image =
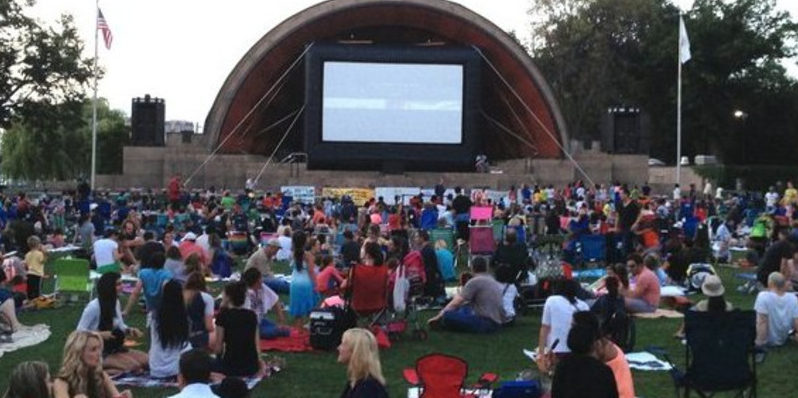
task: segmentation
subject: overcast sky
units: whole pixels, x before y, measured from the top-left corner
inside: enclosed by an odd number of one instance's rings
[[[100,0],[100,6],[114,36],[112,50],[107,50],[100,44],[100,64],[107,71],[104,79],[99,82],[99,96],[108,98],[112,107],[130,113],[130,102],[132,97],[148,94],[166,99],[166,120],[186,120],[202,124],[218,91],[229,73],[249,48],[277,24],[294,14],[321,1],[315,0],[227,0],[222,2],[202,0]],[[515,30],[523,40],[529,37],[529,0],[456,0],[506,30]],[[85,56],[92,56],[94,50],[95,2],[91,0],[39,0],[31,14],[45,21],[54,21],[63,13],[72,13],[86,45]],[[777,0],[781,8],[789,10],[794,19],[798,14],[798,0]],[[798,69],[794,61],[786,63],[792,75],[798,76]],[[677,0],[683,3],[691,3],[691,0]]]

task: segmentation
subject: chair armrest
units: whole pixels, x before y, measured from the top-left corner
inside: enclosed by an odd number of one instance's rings
[[[420,384],[420,380],[418,375],[415,369],[411,368],[408,368],[403,370],[403,376],[405,380],[405,381],[414,386],[418,386]]]

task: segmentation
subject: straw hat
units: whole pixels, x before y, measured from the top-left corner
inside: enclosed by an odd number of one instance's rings
[[[701,288],[704,295],[708,297],[716,297],[721,296],[725,293],[725,289],[721,280],[718,276],[714,275],[708,275],[704,280]]]

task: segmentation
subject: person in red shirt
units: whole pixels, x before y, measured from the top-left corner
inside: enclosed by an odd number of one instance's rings
[[[204,267],[202,268],[209,266],[210,264],[208,256],[204,249],[200,246],[196,244],[197,237],[194,233],[190,232],[183,237],[180,243],[179,248],[182,258],[187,259],[191,254],[196,253],[200,260],[200,264]]]
[[[173,205],[177,205],[180,199],[180,191],[182,183],[181,182],[181,177],[179,173],[171,178],[168,184],[168,196],[169,200]]]

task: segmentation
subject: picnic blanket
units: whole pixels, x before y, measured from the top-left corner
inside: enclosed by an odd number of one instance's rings
[[[684,314],[679,312],[675,310],[659,308],[653,313],[636,313],[632,316],[642,319],[649,319],[668,318],[675,319],[684,317]]]
[[[625,357],[631,369],[643,371],[667,371],[672,369],[672,366],[667,362],[660,360],[656,356],[649,352],[635,352],[625,354]],[[526,356],[536,362],[537,354],[537,350],[531,350],[523,349],[522,352]]]
[[[142,388],[179,388],[176,377],[168,378],[156,378],[151,376],[147,373],[137,374],[132,374],[125,373],[112,377],[112,378],[117,386],[122,386]],[[262,381],[263,377],[250,377],[241,379],[247,384],[249,390],[253,389]],[[220,382],[213,384],[219,384]]]
[[[7,352],[11,352],[23,348],[39,344],[45,341],[50,337],[51,333],[47,324],[39,324],[28,327],[26,327],[16,332],[12,336],[12,343],[0,343],[0,358]]]
[[[262,339],[260,342],[260,346],[261,350],[268,351],[293,352],[307,352],[313,350],[309,340],[310,338],[310,332],[302,328],[292,328],[289,336],[266,340]]]

